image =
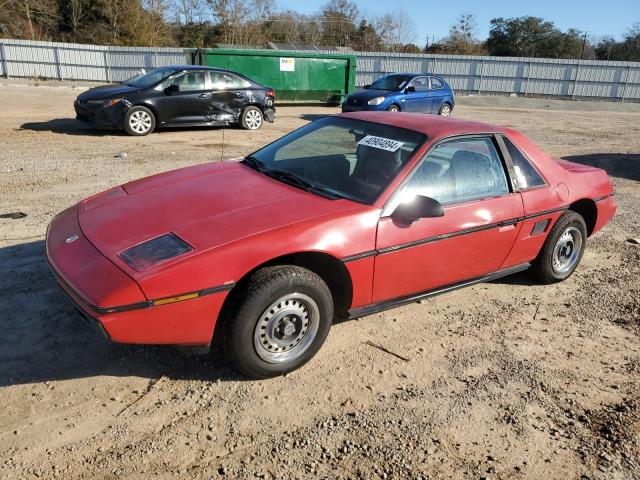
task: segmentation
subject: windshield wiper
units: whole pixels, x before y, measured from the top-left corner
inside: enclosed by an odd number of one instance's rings
[[[309,192],[315,193],[325,197],[326,198],[336,199],[345,197],[336,192],[331,189],[318,185],[313,184],[293,173],[288,171],[272,169],[263,170],[263,172],[266,175],[297,187]]]
[[[264,173],[266,169],[265,164],[252,155],[247,155],[242,161],[242,163],[253,169],[262,173]]]

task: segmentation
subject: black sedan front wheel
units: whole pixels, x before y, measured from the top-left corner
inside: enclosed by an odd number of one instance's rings
[[[255,130],[259,129],[262,125],[264,120],[262,111],[258,107],[252,106],[248,106],[243,110],[241,118],[241,125],[244,129],[251,130]]]
[[[155,129],[156,121],[154,114],[148,108],[141,106],[133,106],[126,114],[124,120],[124,129],[129,135],[138,136],[143,136],[149,134]]]

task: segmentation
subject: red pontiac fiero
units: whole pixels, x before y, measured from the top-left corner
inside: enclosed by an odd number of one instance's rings
[[[583,254],[587,237],[601,229],[613,216],[616,208],[608,175],[600,169],[552,159],[516,130],[482,123],[408,113],[362,112],[320,118],[242,159],[193,166],[134,181],[86,199],[56,216],[49,226],[46,243],[48,259],[60,286],[85,317],[115,342],[207,346],[220,334],[234,364],[245,374],[258,378],[280,375],[303,365],[318,351],[335,317],[358,317],[436,294],[526,270],[544,284],[564,280],[573,273]]]

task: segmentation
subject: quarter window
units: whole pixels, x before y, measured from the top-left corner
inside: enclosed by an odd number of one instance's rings
[[[435,77],[431,77],[430,79],[431,83],[431,89],[442,89],[445,87],[444,86],[443,82],[439,79]]]
[[[225,72],[209,72],[212,90],[226,90],[244,88],[248,88],[251,84],[247,81],[236,76]]]
[[[546,184],[542,178],[521,152],[507,137],[503,137],[505,145],[513,162],[518,188],[523,189],[540,186]]]
[[[463,202],[471,200],[504,195],[509,192],[505,171],[492,139],[488,138],[457,139],[445,142],[439,145],[426,156],[421,164],[409,180],[398,197],[398,202],[408,201],[418,195],[428,196],[437,200],[443,204],[450,204]]]

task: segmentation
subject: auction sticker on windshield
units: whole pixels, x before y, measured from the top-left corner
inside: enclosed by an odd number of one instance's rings
[[[393,152],[397,151],[405,143],[394,140],[376,136],[368,135],[358,142],[358,145],[361,145]]]

